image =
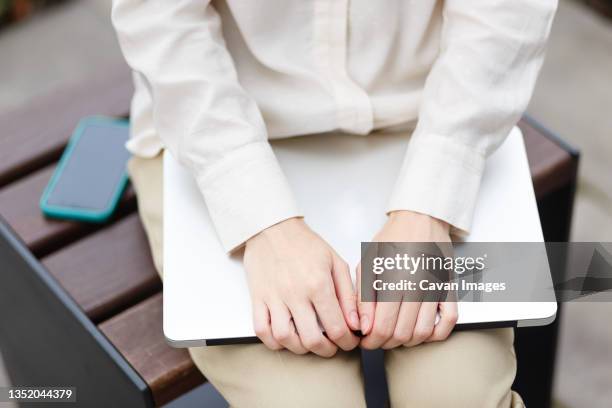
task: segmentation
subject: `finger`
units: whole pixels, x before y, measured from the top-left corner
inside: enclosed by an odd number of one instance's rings
[[[304,303],[293,308],[292,313],[299,335],[301,343],[306,349],[322,357],[332,357],[337,351],[337,346],[324,336],[317,320],[314,308],[309,304]]]
[[[288,309],[284,304],[275,304],[269,306],[271,321],[272,334],[275,340],[284,347],[296,354],[304,354],[308,351],[302,344],[300,340]]]
[[[361,274],[361,264],[359,264],[356,271],[357,279],[358,303],[358,308],[361,334],[364,336],[368,335],[372,327],[374,320],[375,312],[376,308],[375,295],[373,288],[366,294],[362,293]],[[373,301],[363,301],[364,298],[370,299]],[[363,296],[367,294],[367,298]]]
[[[379,348],[391,338],[394,332],[401,304],[401,302],[380,302],[376,304],[376,308],[373,326],[369,334],[361,340],[361,346],[367,349],[375,349]]]
[[[272,333],[270,314],[267,306],[262,302],[254,302],[253,307],[253,324],[255,333],[259,339],[263,342],[265,346],[271,350],[278,350],[283,348],[282,345],[275,340]]]
[[[458,315],[457,302],[440,302],[438,310],[441,318],[434,328],[433,333],[427,341],[441,341],[446,339],[451,333],[457,321]]]
[[[338,256],[334,255],[333,259],[332,276],[337,298],[339,300],[343,315],[351,330],[360,330],[360,325],[357,309],[357,297],[352,282],[348,265]]]
[[[408,347],[412,347],[422,343],[432,335],[434,328],[438,304],[437,302],[423,302],[420,307],[417,319],[411,339],[405,346]]]
[[[311,301],[328,338],[334,343],[346,351],[351,350],[357,346],[359,340],[352,332],[345,320],[340,306],[337,299],[334,295],[330,288],[329,292],[324,291],[315,295]],[[330,285],[334,283],[330,282]]]
[[[402,302],[394,332],[392,338],[385,343],[382,347],[384,349],[391,349],[408,343],[411,339],[417,319],[421,303],[419,302]]]

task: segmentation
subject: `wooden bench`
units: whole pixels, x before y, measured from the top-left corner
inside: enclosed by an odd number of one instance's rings
[[[101,226],[45,219],[38,209],[38,199],[75,124],[82,116],[93,114],[127,116],[132,89],[129,73],[123,68],[40,99],[24,109],[0,117],[0,320],[0,348],[13,383],[17,385],[68,385],[77,387],[77,398],[84,406],[159,406],[177,398],[205,381],[184,350],[170,348],[165,342],[162,331],[162,304],[161,283],[154,270],[145,236],[136,211],[134,192],[129,188],[113,221]],[[530,166],[546,239],[550,241],[568,240],[578,160],[576,152],[527,117],[519,124],[525,136]],[[518,377],[515,386],[531,406],[549,407],[557,329],[554,324],[548,327],[517,330]]]

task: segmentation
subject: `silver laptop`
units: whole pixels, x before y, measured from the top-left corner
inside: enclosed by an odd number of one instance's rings
[[[167,152],[164,157],[164,283],[163,330],[168,343],[175,347],[186,347],[256,341],[252,323],[251,304],[240,252],[229,257],[220,245],[202,197],[193,177]],[[360,242],[369,241],[385,221],[385,208],[402,162],[408,141],[406,134],[390,133],[365,136],[333,135],[328,134],[273,141],[273,148],[310,226],[329,242],[349,264],[353,272],[360,258]],[[488,159],[480,190],[471,233],[465,240],[476,242],[544,242],[522,135],[515,127],[502,146]],[[458,327],[521,326],[546,324],[554,320],[557,306],[553,298],[545,302],[459,302]],[[549,270],[540,280],[552,287]]]

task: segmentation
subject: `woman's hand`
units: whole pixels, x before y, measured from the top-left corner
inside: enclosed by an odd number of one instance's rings
[[[270,227],[247,241],[244,256],[244,262],[253,304],[254,329],[257,335],[267,347],[274,350],[284,347],[299,355],[311,351],[321,356],[332,357],[339,347],[347,351],[357,346],[360,340],[351,332],[359,329],[356,299],[348,266],[327,243],[310,229],[301,218],[292,218]]]
[[[452,302],[362,302],[359,295],[359,312],[362,332],[364,336],[361,341],[361,346],[368,349],[384,348],[389,349],[402,345],[410,347],[429,341],[438,341],[445,340],[451,332],[457,320],[457,304]],[[397,211],[391,213],[385,225],[372,240],[376,242],[450,242],[449,225],[441,220],[422,214],[409,211]],[[436,314],[440,313],[440,321],[436,324]],[[361,273],[359,266],[357,273],[359,278]],[[357,290],[361,290],[359,282]]]

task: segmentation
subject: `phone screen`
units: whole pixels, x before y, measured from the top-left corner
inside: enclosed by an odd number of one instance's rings
[[[126,170],[127,161],[130,155],[125,146],[129,133],[129,127],[123,123],[109,123],[91,123],[84,129],[73,148],[53,188],[48,195],[47,204],[52,206],[94,211],[101,211],[106,209],[110,206],[118,188],[123,188],[122,183]]]

